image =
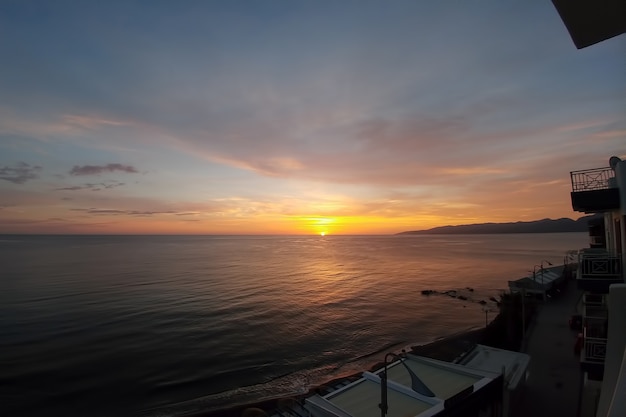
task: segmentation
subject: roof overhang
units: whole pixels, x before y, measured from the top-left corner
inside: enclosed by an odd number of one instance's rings
[[[576,47],[581,49],[603,41],[626,32],[626,1],[622,0],[551,0],[557,10],[567,29]]]

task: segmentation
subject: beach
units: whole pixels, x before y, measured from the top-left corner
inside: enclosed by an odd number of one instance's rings
[[[228,408],[201,413],[186,414],[184,417],[237,417],[270,414],[275,410],[281,410],[303,401],[306,397],[315,393],[325,394],[342,381],[353,381],[361,377],[362,372],[352,374],[339,377],[328,381],[321,385],[311,388],[306,394],[288,397],[284,396],[247,404],[239,405]],[[486,328],[479,328],[457,333],[438,339],[427,344],[412,346],[410,353],[416,355],[444,361],[451,362],[458,358],[468,351],[476,344],[482,341],[486,332]],[[375,371],[384,365],[381,360],[366,370]],[[381,359],[385,353],[380,353]]]

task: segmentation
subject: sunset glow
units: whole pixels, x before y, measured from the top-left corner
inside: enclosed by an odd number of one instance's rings
[[[509,4],[493,1],[469,5],[446,2],[303,2],[258,3],[255,7],[238,2],[162,3],[147,6],[130,2],[56,2],[52,5],[11,2],[0,16],[2,65],[0,69],[0,233],[213,234],[384,234],[448,225],[580,216],[571,210],[569,171],[606,166],[610,155],[626,156],[626,85],[623,35],[581,51],[576,49],[551,2]]]

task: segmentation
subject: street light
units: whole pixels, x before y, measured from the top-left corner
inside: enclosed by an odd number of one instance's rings
[[[485,327],[488,327],[488,313],[491,312],[491,309],[485,306],[482,307],[484,308],[482,308],[485,313]]]
[[[539,267],[542,271],[543,269],[544,268],[540,265],[534,265],[532,273],[533,273],[533,281],[536,287],[536,268]],[[543,273],[542,275],[542,285],[543,283]]]
[[[543,281],[544,275],[544,269],[543,264],[544,262],[547,263],[548,266],[552,266],[553,264],[551,262],[546,260],[542,260],[540,264],[540,269],[542,277],[542,281]]]
[[[388,409],[387,390],[387,367],[389,363],[388,360],[389,357],[399,360],[411,377],[411,387],[413,391],[428,397],[435,397],[435,395],[421,380],[406,364],[403,359],[406,358],[406,353],[403,349],[401,356],[394,353],[386,353],[384,360],[384,370],[380,373],[381,387],[381,403],[378,405],[381,410],[381,417],[385,417]]]
[[[541,273],[541,279],[542,291],[545,291],[544,270],[544,266],[543,268],[544,261],[547,265],[552,266],[553,264],[549,261],[545,260],[541,260],[540,265],[534,265],[532,273],[533,273],[533,278],[534,286],[537,287],[536,278],[536,274],[537,268],[539,268]],[[544,300],[545,298],[545,292],[544,294]]]
[[[544,260],[542,260],[541,263],[541,268],[543,271],[543,263],[545,262],[548,266],[552,266],[553,265],[550,261]]]

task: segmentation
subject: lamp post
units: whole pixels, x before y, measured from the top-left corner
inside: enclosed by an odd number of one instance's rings
[[[542,266],[540,265],[534,265],[533,270],[533,281],[535,284],[536,287],[536,269],[538,266],[541,270],[542,268]],[[543,283],[543,273],[542,275],[542,285]]]
[[[542,280],[542,284],[543,284],[544,272],[544,265],[543,267],[544,261],[547,265],[551,266],[553,265],[550,261],[544,260],[543,259],[540,263],[540,265],[534,265],[533,270],[533,280],[536,284],[536,272],[537,268],[539,268],[541,273]]]
[[[378,405],[381,410],[381,417],[385,417],[388,409],[387,386],[387,367],[390,362],[388,362],[388,358],[396,359],[400,361],[411,377],[411,390],[428,397],[435,397],[435,395],[405,363],[403,358],[406,358],[406,352],[403,350],[401,355],[393,353],[386,353],[384,360],[384,370],[380,373],[381,387],[381,403]]]
[[[550,261],[544,260],[543,259],[540,263],[540,268],[542,280],[543,283],[544,277],[544,265],[543,267],[544,261],[548,266],[552,266],[553,265]]]
[[[485,327],[489,326],[488,325],[488,313],[492,310],[485,306],[483,306],[483,310],[485,313]]]
[[[548,266],[552,266],[553,265],[550,261],[544,260],[542,260],[540,264],[542,265],[540,265],[542,276],[543,279],[543,273],[544,269],[543,265],[544,261]]]
[[[543,268],[544,261],[547,265],[551,266],[553,265],[550,261],[544,260],[542,260],[540,264],[541,275],[542,277],[542,283],[544,280],[544,266]],[[552,285],[551,288],[552,290]]]

